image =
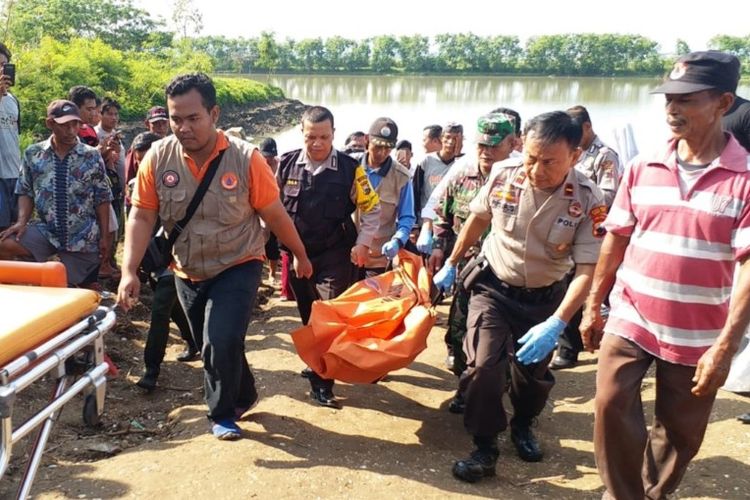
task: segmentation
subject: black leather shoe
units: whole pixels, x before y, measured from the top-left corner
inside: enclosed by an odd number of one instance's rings
[[[523,461],[530,462],[540,462],[543,457],[543,453],[531,429],[528,425],[515,425],[511,424],[511,440],[515,447],[518,455]]]
[[[341,404],[335,397],[333,393],[330,389],[322,388],[313,388],[310,393],[311,398],[318,404],[325,407],[336,409],[341,409]]]
[[[312,369],[309,367],[305,367],[304,369],[300,371],[300,376],[304,378],[308,378],[309,379],[311,374],[314,373]]]
[[[146,368],[144,374],[136,383],[137,386],[145,390],[150,393],[156,388],[159,371]]]
[[[452,473],[456,478],[466,482],[473,483],[478,481],[485,477],[495,476],[495,468],[499,452],[486,452],[478,450],[474,450],[471,454],[469,458],[455,462],[452,469]]]
[[[187,348],[176,357],[176,361],[183,362],[187,362],[195,360],[199,357],[199,352],[195,350]]]
[[[448,411],[454,414],[463,414],[465,410],[466,404],[464,398],[458,392],[456,394],[449,404],[448,407]]]
[[[550,369],[555,370],[568,369],[577,366],[577,360],[575,359],[566,358],[561,356],[555,356],[553,360],[550,362],[549,367]]]

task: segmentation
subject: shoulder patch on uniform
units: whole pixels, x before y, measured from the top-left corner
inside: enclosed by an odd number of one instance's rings
[[[588,215],[592,221],[592,233],[594,237],[601,238],[606,234],[606,230],[600,225],[606,220],[607,214],[607,209],[606,205],[597,205],[590,210]]]

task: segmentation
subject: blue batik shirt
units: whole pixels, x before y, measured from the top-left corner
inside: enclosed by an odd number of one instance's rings
[[[60,251],[79,252],[97,252],[100,232],[96,214],[96,207],[104,203],[111,203],[112,199],[111,189],[107,178],[103,159],[97,150],[80,142],[61,159],[54,153],[51,137],[45,141],[31,145],[24,152],[21,171],[16,188],[16,195],[30,197],[34,202],[35,213],[31,222],[41,231],[52,245]]]

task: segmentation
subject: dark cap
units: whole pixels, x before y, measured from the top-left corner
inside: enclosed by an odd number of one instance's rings
[[[740,63],[737,57],[728,53],[717,51],[707,51],[703,52],[693,52],[680,57],[662,85],[650,93],[679,94],[686,94],[711,89],[727,92],[735,93],[738,84],[740,73]]]
[[[377,146],[384,146],[392,148],[395,146],[398,134],[398,127],[392,119],[385,117],[380,117],[374,121],[369,130],[369,142]]]
[[[412,146],[411,142],[407,140],[402,140],[397,143],[395,148],[396,150],[407,149],[411,151],[413,149]]]
[[[66,100],[54,100],[49,105],[47,109],[47,118],[52,119],[59,124],[63,124],[75,120],[81,121],[78,107],[73,102]]]
[[[161,106],[155,106],[150,108],[147,114],[146,120],[150,122],[154,122],[162,120],[168,120],[168,114],[165,108]]]
[[[464,130],[462,124],[454,121],[450,121],[443,125],[442,130],[442,134],[450,133],[463,134]]]
[[[501,113],[490,113],[479,118],[477,122],[477,130],[478,134],[476,142],[481,145],[494,146],[500,143],[509,135],[514,135],[514,121],[511,116]]]
[[[262,155],[266,157],[274,157],[278,155],[277,146],[276,141],[272,138],[265,138],[260,144],[259,149]]]
[[[144,132],[137,135],[133,140],[131,147],[133,150],[140,151],[144,151],[149,149],[153,143],[161,139],[162,137],[152,132]]]

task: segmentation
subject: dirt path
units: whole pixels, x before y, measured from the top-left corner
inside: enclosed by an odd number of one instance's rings
[[[526,464],[516,457],[506,433],[500,437],[501,456],[497,477],[472,486],[451,478],[450,465],[469,451],[470,441],[463,429],[460,417],[445,411],[456,379],[442,367],[445,353],[442,338],[446,306],[441,306],[441,323],[429,338],[429,347],[410,368],[392,374],[381,384],[362,386],[339,384],[336,392],[346,405],[340,412],[311,405],[306,396],[307,382],[298,376],[303,364],[295,353],[288,333],[299,325],[294,304],[273,298],[253,323],[246,341],[247,357],[254,370],[262,400],[241,424],[244,440],[222,443],[209,436],[201,396],[201,371],[199,362],[184,365],[173,361],[181,346],[171,345],[160,382],[165,387],[146,397],[133,386],[138,365],[137,354],[130,361],[121,357],[120,364],[134,366],[128,380],[127,371],[110,385],[104,429],[92,434],[76,423],[80,410],[70,411],[53,438],[49,452],[35,484],[35,498],[243,498],[551,498],[600,498],[602,490],[594,464],[591,439],[595,360],[587,356],[580,367],[560,374],[549,405],[536,431],[546,453],[544,463]],[[735,421],[735,415],[750,410],[747,398],[723,392],[718,399],[703,449],[692,465],[677,495],[681,498],[746,498],[750,489],[750,426]],[[108,459],[93,460],[103,444],[125,450]],[[4,498],[17,473],[0,490],[0,498]],[[644,399],[650,412],[653,393],[647,390]]]

